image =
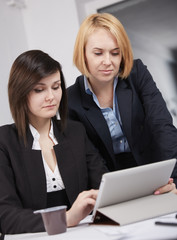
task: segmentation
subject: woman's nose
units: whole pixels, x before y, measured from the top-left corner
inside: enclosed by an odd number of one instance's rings
[[[51,100],[49,101],[53,100],[54,96],[51,90],[49,90],[48,92],[47,90],[46,101],[48,101]]]
[[[105,65],[107,65],[111,64],[110,54],[109,56],[109,54],[105,54],[103,61],[104,66]]]

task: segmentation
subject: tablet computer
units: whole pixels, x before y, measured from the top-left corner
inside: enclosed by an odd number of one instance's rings
[[[164,185],[167,184],[174,168],[177,159],[170,159],[159,162],[149,164],[135,167],[123,170],[120,170],[103,174],[99,189],[99,191],[95,206],[93,211],[92,218],[94,220],[97,209],[107,206],[131,200],[142,197],[148,196],[153,194],[155,190]]]

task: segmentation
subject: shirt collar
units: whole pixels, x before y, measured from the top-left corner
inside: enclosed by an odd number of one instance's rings
[[[39,140],[40,135],[36,129],[30,124],[29,123],[29,127],[31,132],[34,139],[35,140]]]
[[[92,95],[94,101],[100,109],[104,112],[106,109],[106,112],[108,108],[104,109],[106,108],[101,108],[96,95],[94,93],[88,80],[86,76],[84,76],[84,82],[85,92],[90,95]],[[114,81],[113,90],[113,111],[116,115],[116,109],[117,101],[115,92],[118,81],[118,77],[115,77]]]
[[[49,132],[49,136],[50,136],[52,140],[56,140],[55,139],[53,127],[53,121],[51,121],[51,127]],[[55,141],[53,142],[56,143]]]
[[[32,135],[34,139],[32,147],[32,149],[36,149],[37,150],[41,149],[39,143],[40,134],[39,133],[30,123],[29,126],[29,127],[31,131]],[[51,122],[51,125],[49,133],[49,135],[55,144],[56,144],[58,143],[54,135],[53,124],[52,120]]]
[[[84,76],[84,82],[85,92],[90,95],[94,94],[93,93],[93,91],[89,82],[86,76]]]
[[[92,94],[94,93],[90,84],[86,76],[84,76],[84,82],[85,92],[90,95],[94,95]],[[115,90],[118,82],[118,77],[115,77],[114,82],[114,92],[115,94]]]

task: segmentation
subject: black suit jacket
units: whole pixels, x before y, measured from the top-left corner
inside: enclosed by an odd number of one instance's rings
[[[43,163],[40,150],[32,150],[33,137],[29,129],[27,136],[27,147],[25,147],[23,141],[19,139],[15,125],[13,124],[0,127],[0,221],[1,231],[4,233],[11,233],[34,232],[44,231],[43,223],[40,214],[36,215],[33,214],[33,210],[46,208],[46,201],[47,197],[46,188],[46,181]],[[102,174],[107,171],[98,152],[91,143],[86,135],[84,127],[79,123],[69,121],[65,130],[64,133],[61,133],[58,123],[54,121],[54,133],[58,143],[54,148],[61,176],[65,186],[66,192],[71,205],[74,202],[80,192],[92,188],[98,188]]]
[[[126,79],[119,79],[116,89],[116,94],[118,101],[118,106],[122,123],[123,132],[127,139],[132,153],[138,165],[141,165],[167,159],[177,157],[177,131],[172,122],[172,118],[160,93],[148,70],[141,60],[135,60],[131,73]],[[67,89],[69,110],[69,118],[83,123],[86,129],[88,136],[106,161],[108,167],[111,171],[116,169],[115,159],[111,137],[107,124],[99,108],[93,100],[92,96],[87,94],[84,87],[84,76],[79,76],[76,80],[75,84],[71,86]],[[177,170],[174,171],[173,176],[177,177]]]

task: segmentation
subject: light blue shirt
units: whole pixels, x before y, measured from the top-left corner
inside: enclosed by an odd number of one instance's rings
[[[122,126],[120,115],[118,107],[118,104],[115,92],[116,87],[118,82],[118,78],[116,77],[114,81],[113,103],[113,109],[109,107],[107,108],[101,108],[96,95],[94,93],[86,77],[84,75],[84,81],[85,89],[86,93],[92,95],[94,101],[100,109],[107,123],[111,136],[113,145],[114,153],[117,154],[123,152],[130,152],[130,149],[127,140],[122,131],[121,125]]]

